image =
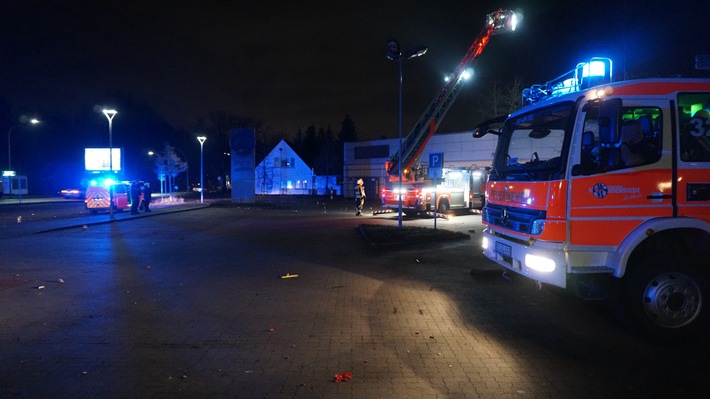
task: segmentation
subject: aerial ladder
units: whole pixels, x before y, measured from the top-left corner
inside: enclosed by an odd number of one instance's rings
[[[399,179],[401,169],[403,181],[411,181],[415,179],[411,172],[413,166],[418,160],[429,139],[433,136],[447,112],[450,108],[461,89],[464,75],[469,64],[479,56],[488,43],[491,36],[495,34],[509,32],[515,30],[517,19],[513,11],[500,9],[487,15],[485,27],[474,41],[463,58],[442,88],[416,123],[410,132],[401,143],[401,151],[395,152],[386,163],[386,171],[392,181]]]

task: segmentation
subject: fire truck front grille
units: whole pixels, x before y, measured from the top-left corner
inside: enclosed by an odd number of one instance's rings
[[[534,220],[544,220],[546,216],[546,212],[542,211],[488,204],[482,214],[483,220],[491,225],[500,227],[525,234],[535,234],[532,230]]]

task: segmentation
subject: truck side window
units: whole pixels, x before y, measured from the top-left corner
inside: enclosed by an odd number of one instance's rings
[[[580,150],[581,172],[588,175],[653,163],[660,159],[661,151],[661,137],[660,126],[662,126],[661,109],[654,107],[621,107],[620,112],[620,121],[618,130],[612,129],[614,125],[602,127],[605,122],[596,109],[590,109],[585,116],[584,128]],[[607,135],[601,135],[601,130],[607,131]]]
[[[710,93],[682,93],[678,95],[680,130],[680,156],[682,161],[691,162],[710,162]]]

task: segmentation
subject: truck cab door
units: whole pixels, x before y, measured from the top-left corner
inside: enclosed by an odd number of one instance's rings
[[[648,100],[622,103],[621,98],[603,101],[593,100],[586,103],[577,117],[576,129],[570,151],[571,172],[568,197],[569,242],[571,246],[616,246],[644,221],[654,217],[672,216],[671,162],[670,147],[664,152],[661,143],[670,143],[670,140],[661,140],[664,132],[670,132],[669,118],[661,102]],[[623,126],[631,124],[643,124],[642,133],[649,147],[647,159],[640,163],[632,164],[625,162],[624,152],[629,144],[625,142]]]

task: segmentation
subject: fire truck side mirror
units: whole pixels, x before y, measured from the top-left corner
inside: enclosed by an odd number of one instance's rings
[[[473,138],[480,138],[490,133],[495,135],[500,134],[501,128],[495,129],[490,126],[500,126],[506,119],[508,115],[502,115],[483,122],[476,126],[473,131]]]

